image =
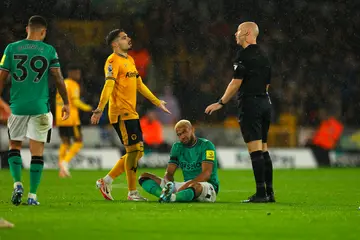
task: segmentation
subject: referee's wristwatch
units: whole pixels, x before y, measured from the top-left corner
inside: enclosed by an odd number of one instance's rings
[[[218,103],[223,106],[225,105],[222,100],[223,99],[219,99]]]

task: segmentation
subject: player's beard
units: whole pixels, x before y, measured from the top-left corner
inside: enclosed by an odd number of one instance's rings
[[[194,145],[195,145],[195,144],[197,140],[195,136],[193,135],[192,135],[187,143],[185,143],[186,146],[191,147]]]

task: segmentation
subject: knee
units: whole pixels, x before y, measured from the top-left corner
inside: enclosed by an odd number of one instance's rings
[[[195,196],[198,197],[202,192],[202,186],[201,184],[197,182],[194,182],[190,184],[189,187],[189,188],[193,188],[195,192]]]
[[[139,186],[140,184],[142,187],[143,182],[147,180],[152,179],[152,177],[153,175],[149,173],[142,173],[138,179]]]
[[[10,150],[21,150],[22,142],[18,141],[10,141]]]
[[[136,152],[143,152],[144,148],[143,150],[143,145],[141,143],[137,143],[137,144],[130,145],[125,147],[127,153]]]
[[[139,151],[138,154],[138,159],[140,159],[144,156],[144,152],[143,151]]]
[[[70,145],[70,139],[66,137],[62,137],[61,139],[63,144],[68,145]]]

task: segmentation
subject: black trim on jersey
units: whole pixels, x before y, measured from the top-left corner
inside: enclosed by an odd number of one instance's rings
[[[116,78],[112,77],[106,77],[105,80],[112,80],[116,81]]]
[[[60,66],[51,66],[48,68],[60,68]]]
[[[115,54],[126,59],[128,59],[128,57],[123,55],[119,53],[117,53]]]
[[[0,67],[0,70],[4,70],[8,72],[10,72],[10,70],[2,67]]]
[[[50,61],[50,65],[59,63],[59,59],[54,59]]]
[[[205,159],[205,160],[202,161],[205,162],[209,162],[214,164],[214,160],[209,160]]]

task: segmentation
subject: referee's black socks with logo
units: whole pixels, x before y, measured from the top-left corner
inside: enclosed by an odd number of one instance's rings
[[[253,171],[255,179],[256,185],[256,196],[260,197],[264,197],[266,196],[265,185],[265,160],[262,151],[257,151],[250,153]]]
[[[269,195],[273,193],[273,168],[272,161],[270,155],[268,151],[264,152],[263,151],[263,155],[265,162],[265,177],[266,191],[267,195]]]

